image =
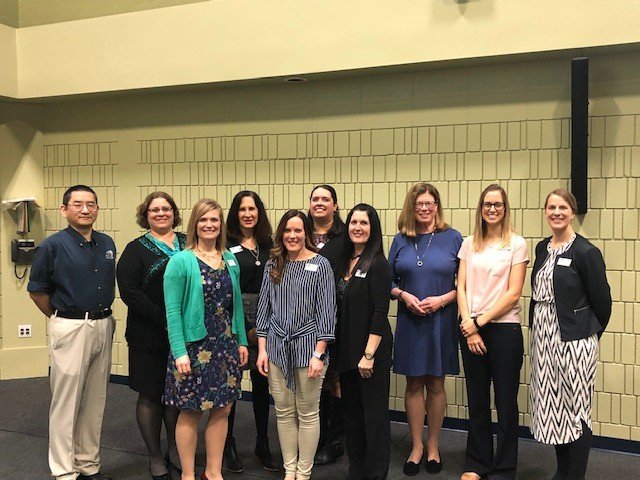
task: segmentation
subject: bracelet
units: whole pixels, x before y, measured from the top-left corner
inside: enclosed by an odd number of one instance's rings
[[[443,296],[440,296],[439,298],[441,302],[441,306],[440,307],[441,309],[445,307],[446,305],[446,304],[443,299]]]
[[[478,323],[477,321],[477,317],[472,317],[473,322],[478,331],[482,328],[481,327]]]
[[[400,292],[397,296],[396,298],[402,300],[403,300],[401,296],[403,292],[404,293],[405,291],[404,290],[400,290]]]

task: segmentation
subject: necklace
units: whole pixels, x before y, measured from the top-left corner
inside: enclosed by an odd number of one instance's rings
[[[260,250],[259,248],[259,244],[256,243],[256,245],[255,254],[254,251],[255,250],[249,249],[248,250],[255,259],[255,262],[254,262],[256,266],[260,266],[261,265],[261,261],[259,259]]]
[[[351,260],[353,260],[357,259],[361,257],[362,253],[355,255],[351,257]]]
[[[251,246],[251,243],[249,243],[249,240],[253,240],[253,236],[245,239],[242,243],[244,243],[245,249],[249,251],[254,258],[255,260],[254,264],[257,266],[261,266],[261,260],[260,262],[259,257],[260,251],[258,242],[254,240],[255,242],[255,252],[254,254],[254,250]]]
[[[205,258],[215,259],[216,258],[220,255],[219,254],[216,250],[212,253],[206,252],[199,249],[197,249],[197,252]]]
[[[417,260],[416,264],[418,267],[422,267],[424,263],[422,259],[423,259],[426,254],[428,250],[432,240],[435,232],[432,232],[429,241],[425,250],[423,254],[419,256],[418,253],[418,242],[414,240],[414,245],[416,252],[416,256]]]

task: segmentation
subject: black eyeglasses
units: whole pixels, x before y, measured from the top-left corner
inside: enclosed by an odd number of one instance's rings
[[[492,207],[497,211],[502,211],[504,208],[504,203],[502,202],[482,202],[482,207],[484,211],[490,211]]]

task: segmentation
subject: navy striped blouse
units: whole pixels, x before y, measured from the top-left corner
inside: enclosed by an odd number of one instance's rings
[[[319,254],[308,260],[286,262],[280,283],[274,284],[270,276],[271,263],[265,269],[260,294],[256,323],[257,336],[267,338],[266,350],[270,361],[281,368],[287,380],[287,387],[295,392],[295,379],[293,373],[294,368],[307,367],[312,356],[317,341],[333,342],[334,338],[336,315],[335,292],[335,280],[331,266],[327,259]]]

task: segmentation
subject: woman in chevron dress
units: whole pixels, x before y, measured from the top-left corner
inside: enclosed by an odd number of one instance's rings
[[[571,224],[577,210],[577,203],[574,195],[562,188],[549,193],[545,202],[545,216],[553,232],[552,236],[540,242],[536,248],[536,257],[532,274],[532,298],[530,314],[531,340],[531,432],[538,442],[555,445],[558,467],[552,480],[584,479],[592,435],[591,416],[599,338],[609,319],[611,311],[611,300],[605,265],[599,250],[584,238],[573,231]]]

